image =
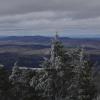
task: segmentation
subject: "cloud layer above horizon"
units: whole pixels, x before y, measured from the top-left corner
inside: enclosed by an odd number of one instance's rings
[[[100,36],[100,0],[0,0],[0,35],[49,35],[49,33],[54,33],[57,31],[62,34],[68,36],[91,36]]]

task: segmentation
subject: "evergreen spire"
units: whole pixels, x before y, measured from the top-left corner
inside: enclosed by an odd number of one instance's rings
[[[14,64],[14,67],[18,67],[17,64],[18,63],[17,60]]]
[[[50,60],[53,68],[55,66],[56,68],[56,61],[58,58],[63,56],[65,52],[64,49],[64,47],[61,42],[58,38],[59,37],[57,33],[56,34],[52,42],[51,49],[51,55]]]
[[[80,63],[82,64],[84,57],[84,46],[82,46],[80,53]]]
[[[55,41],[56,41],[60,40],[58,39],[58,37],[59,39],[58,32],[56,32],[55,37]]]
[[[56,51],[55,49],[57,48],[55,48],[57,43],[59,40],[58,39],[58,35],[56,31],[56,34],[52,41],[51,48],[51,59],[50,57],[51,62],[53,62],[55,61],[56,53],[55,55]],[[53,63],[53,64],[54,64],[55,63]]]
[[[15,62],[13,68],[12,67],[12,72],[10,76],[9,77],[10,80],[15,81],[16,80],[17,82],[17,80],[20,76],[20,70],[18,66],[17,67],[17,62]]]

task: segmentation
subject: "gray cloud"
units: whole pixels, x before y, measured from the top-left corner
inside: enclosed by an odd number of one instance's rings
[[[5,34],[8,32],[9,34],[10,32],[13,33],[20,34],[25,32],[26,33],[28,32],[32,34],[33,33],[46,33],[58,31],[61,32],[68,32],[72,34],[77,33],[77,34],[84,33],[84,34],[87,33],[87,32],[92,34],[93,33],[99,34],[100,30],[100,0],[0,0],[0,33]]]
[[[74,13],[71,15],[73,15],[72,17],[74,18],[74,14],[76,18],[79,17],[77,18],[81,17],[79,18],[83,17],[81,18],[88,17],[95,17],[100,15],[100,0],[0,0],[0,15],[19,14],[33,12],[48,11],[59,11],[63,12],[62,11],[70,12]]]

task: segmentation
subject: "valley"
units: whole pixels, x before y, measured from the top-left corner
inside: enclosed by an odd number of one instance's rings
[[[17,61],[19,66],[24,67],[24,66],[29,67],[34,67],[36,68],[41,66],[39,66],[42,62],[44,57],[48,57],[50,53],[50,47],[52,46],[50,46],[52,38],[52,37],[35,36],[29,37],[30,36],[18,37],[12,37],[12,36],[10,37],[0,38],[0,63],[4,65],[7,69],[11,69],[16,61]],[[91,61],[94,61],[92,62],[97,63],[98,67],[100,64],[100,40],[98,39],[93,38],[91,39],[78,39],[65,37],[61,37],[60,39],[63,43],[66,48],[66,50],[71,50],[81,48],[83,46],[84,46],[84,50],[86,54],[90,57]]]

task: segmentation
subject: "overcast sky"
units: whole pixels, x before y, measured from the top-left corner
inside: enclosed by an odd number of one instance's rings
[[[100,0],[0,0],[0,35],[42,35],[53,35],[56,31],[61,35],[63,35],[73,37],[100,37]]]

